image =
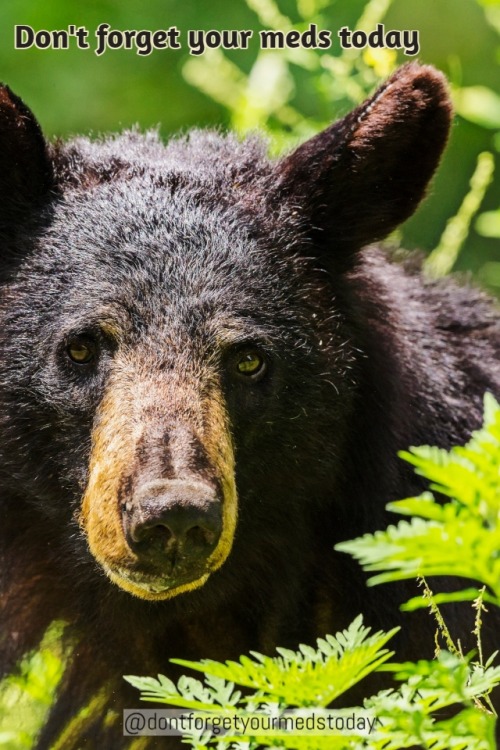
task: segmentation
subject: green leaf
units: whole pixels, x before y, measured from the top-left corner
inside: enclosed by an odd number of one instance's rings
[[[461,88],[454,91],[454,102],[457,113],[466,119],[485,128],[492,129],[496,129],[500,128],[500,96],[490,89],[483,86],[475,86]]]
[[[475,601],[478,597],[480,593],[476,587],[450,593],[434,593],[432,598],[434,603],[438,605],[442,604],[458,602]],[[428,603],[422,596],[411,599],[400,607],[402,611],[413,611],[429,607]],[[484,600],[492,603],[496,603],[495,598],[490,596],[485,591]]]
[[[477,232],[484,237],[495,238],[500,238],[500,209],[492,211],[484,212],[478,216],[475,226]]]

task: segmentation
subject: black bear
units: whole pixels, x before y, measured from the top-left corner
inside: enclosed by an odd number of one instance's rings
[[[387,525],[386,502],[421,490],[420,482],[395,454],[411,445],[461,443],[480,425],[484,391],[500,396],[500,329],[498,309],[479,291],[450,282],[428,283],[411,264],[397,264],[374,245],[411,214],[423,196],[446,142],[452,112],[444,78],[432,68],[411,64],[400,68],[373,96],[346,117],[278,161],[269,160],[260,141],[197,131],[163,146],[154,133],[129,132],[97,141],[46,142],[32,113],[7,87],[0,88],[0,380],[1,574],[0,659],[2,674],[11,671],[22,654],[36,646],[52,619],[64,619],[77,645],[37,748],[116,750],[129,747],[121,729],[121,709],[138,705],[138,696],[121,675],[166,672],[169,657],[228,659],[253,649],[270,654],[277,645],[292,647],[346,626],[360,611],[373,627],[391,627],[403,618],[397,607],[413,587],[409,583],[368,591],[358,565],[333,549],[335,543]],[[432,653],[433,622],[410,616],[396,644],[400,658]],[[147,747],[166,747],[165,740],[152,740]],[[93,712],[79,712],[92,700]]]

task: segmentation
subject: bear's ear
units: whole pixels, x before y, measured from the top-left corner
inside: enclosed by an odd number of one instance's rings
[[[3,228],[8,227],[20,220],[35,206],[40,204],[52,184],[52,167],[47,151],[47,147],[40,128],[32,113],[17,96],[13,94],[7,86],[0,85],[0,223]]]
[[[317,247],[346,254],[384,237],[414,212],[437,165],[447,139],[452,113],[445,77],[433,68],[412,63],[402,67],[369,99],[341,120],[302,145],[278,163],[278,197],[292,202],[304,216]]]

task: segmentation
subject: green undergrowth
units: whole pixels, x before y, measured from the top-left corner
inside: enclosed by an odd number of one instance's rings
[[[62,639],[64,624],[60,622],[54,622],[47,631],[37,651],[27,655],[20,663],[16,672],[0,682],[0,747],[4,750],[28,750],[33,747],[34,739],[42,727],[53,700],[64,669],[66,655]]]

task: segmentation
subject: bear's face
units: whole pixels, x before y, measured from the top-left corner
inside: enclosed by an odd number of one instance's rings
[[[352,352],[340,317],[332,308],[326,325],[320,302],[331,294],[325,275],[316,271],[292,246],[284,215],[280,241],[267,242],[251,230],[257,216],[235,222],[236,207],[210,208],[188,184],[180,194],[152,185],[150,176],[69,192],[51,206],[50,225],[42,229],[5,292],[17,304],[4,311],[5,359],[10,362],[9,388],[13,404],[25,400],[23,417],[41,437],[36,459],[47,479],[46,498],[39,499],[43,512],[57,513],[60,505],[72,508],[94,557],[114,582],[135,595],[150,599],[167,598],[200,585],[225,561],[233,545],[238,512],[252,525],[252,509],[269,494],[266,479],[269,457],[280,463],[283,484],[294,470],[295,452],[313,458],[322,448],[326,423],[323,415],[326,390],[341,412],[348,401]],[[304,425],[311,420],[318,430],[305,441]],[[287,510],[291,521],[295,511],[292,502]],[[34,470],[29,456],[25,472]]]
[[[360,109],[273,166],[255,146],[208,134],[164,148],[149,136],[127,135],[98,144],[78,140],[66,147],[46,148],[32,114],[4,88],[0,143],[7,165],[0,187],[8,197],[0,218],[6,252],[0,312],[2,322],[0,392],[4,407],[2,464],[12,491],[25,496],[40,516],[66,518],[70,534],[78,533],[109,578],[124,590],[147,600],[166,599],[203,585],[232,553],[234,560],[258,557],[273,525],[287,526],[290,544],[303,525],[304,509],[319,504],[324,475],[331,477],[356,381],[356,348],[350,323],[335,295],[334,275],[343,273],[361,244],[384,235],[414,209],[434,168],[446,136],[450,109],[440,76],[427,68],[407,67]],[[414,166],[422,141],[427,143],[426,155]],[[31,180],[19,179],[24,166]],[[335,248],[335,261],[324,261]]]

